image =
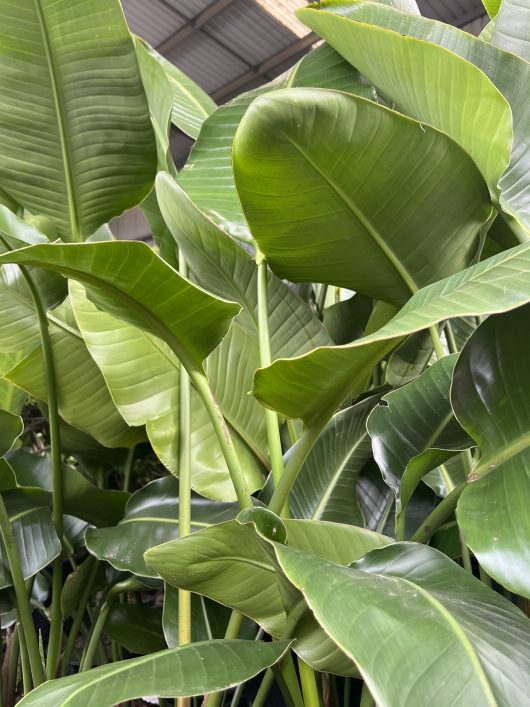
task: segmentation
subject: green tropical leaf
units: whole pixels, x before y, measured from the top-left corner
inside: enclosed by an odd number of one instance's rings
[[[191,634],[192,642],[222,638],[225,636],[226,630],[231,613],[227,607],[212,601],[203,596],[191,593]],[[178,627],[179,622],[178,611],[178,590],[168,584],[164,584],[163,626],[164,635],[169,649],[179,646]]]
[[[457,511],[457,519],[466,541],[485,570],[498,581],[516,593],[530,598],[530,551],[527,540],[530,532],[530,524],[527,511],[527,502],[530,497],[530,435],[527,409],[530,392],[530,379],[527,373],[525,350],[521,347],[521,333],[527,331],[530,323],[530,307],[526,306],[511,312],[488,318],[475,332],[464,347],[456,367],[451,395],[453,407],[460,422],[478,444],[482,456],[468,477],[469,483],[459,500]]]
[[[110,608],[104,627],[104,631],[110,638],[126,648],[130,652],[134,654],[143,655],[160,651],[166,647],[162,626],[162,609],[148,607],[141,605],[113,603]]]
[[[123,519],[115,527],[87,529],[86,544],[89,551],[99,559],[107,561],[117,569],[132,572],[137,575],[147,577],[158,577],[157,573],[145,563],[143,556],[146,551],[153,547],[178,537],[179,527],[179,509],[178,481],[172,477],[167,477],[151,482],[132,495],[127,505]],[[234,503],[216,503],[195,496],[192,500],[192,529],[196,530],[234,517],[237,513],[239,507]]]
[[[517,55],[526,61],[530,61],[530,42],[528,38],[528,32],[530,28],[530,4],[524,0],[517,2],[513,0],[502,0],[502,4],[495,19],[495,24],[491,38],[491,43],[506,51]]]
[[[336,413],[325,428],[304,463],[293,486],[289,499],[289,508],[293,517],[337,522],[363,526],[365,521],[357,499],[357,480],[360,472],[372,455],[371,443],[366,426],[366,420],[376,401],[373,397],[356,405]]]
[[[454,454],[458,450],[471,446],[472,442],[456,420],[449,399],[449,394],[453,372],[458,356],[454,354],[445,357],[434,364],[415,380],[401,388],[384,396],[380,404],[371,413],[367,423],[367,428],[372,441],[374,457],[386,482],[393,490],[397,498],[397,513],[401,512],[407,505],[422,477]]]
[[[315,86],[346,91],[370,98],[376,97],[373,87],[337,53],[330,46],[324,45],[311,51],[293,67],[270,83],[243,94],[216,110],[203,124],[199,138],[179,176],[179,183],[197,206],[222,228],[236,238],[249,241],[251,237],[235,188],[232,167],[232,144],[238,126],[248,107],[257,96],[287,86]]]
[[[388,94],[393,97],[398,105],[414,116],[437,125],[433,111],[444,109],[448,118],[454,110],[460,115],[461,106],[471,115],[463,120],[456,116],[452,127],[446,125],[448,133],[465,146],[463,140],[469,138],[478,145],[466,148],[479,164],[478,156],[493,164],[498,159],[497,172],[505,158],[499,155],[511,149],[510,163],[499,184],[503,208],[517,216],[526,227],[530,227],[530,159],[527,147],[527,126],[530,119],[530,105],[526,98],[530,90],[530,64],[517,56],[449,25],[429,19],[401,13],[377,3],[357,2],[353,4],[325,4],[321,10],[302,10],[303,21],[319,22],[319,34],[323,22],[336,39],[340,36],[342,54],[354,62],[359,61],[358,68],[370,61],[371,72],[381,70],[383,55],[388,57],[384,68],[393,74],[397,70],[399,75]],[[434,85],[427,77],[425,81],[416,67],[420,65],[432,76],[432,67],[427,68],[428,63],[423,52],[425,46],[429,54],[437,53],[426,42],[439,45],[439,57],[444,68],[444,81],[450,82],[447,95],[453,95],[451,101],[419,102],[423,92],[434,90]],[[407,71],[415,75],[407,78],[407,85],[415,87],[405,100],[402,94],[406,75],[400,61],[394,61],[389,54],[400,46],[412,62],[415,51],[422,56],[419,64],[408,64]],[[493,83],[508,102],[513,118],[506,114],[506,106],[502,106],[483,74]],[[356,37],[363,35],[366,41],[378,38],[376,53],[362,42],[357,42]],[[497,185],[492,171],[490,187],[495,192]],[[465,93],[462,104],[453,91]],[[468,64],[474,65],[479,71],[471,72],[466,80],[465,75],[472,69]],[[513,146],[508,128],[513,122]],[[414,96],[418,99],[418,104],[412,107],[410,100]],[[495,113],[499,121],[487,122]],[[461,127],[462,135],[457,135],[457,125]],[[452,80],[449,63],[454,71]],[[436,88],[437,96],[440,85],[437,81]],[[459,73],[465,64],[464,75]],[[356,55],[363,51],[363,59]],[[335,11],[347,17],[336,16]],[[474,135],[464,136],[470,130]],[[377,56],[377,60],[372,62],[372,56]],[[457,74],[462,80],[456,80]]]
[[[25,392],[9,382],[3,376],[18,364],[25,357],[25,351],[20,352],[4,353],[0,353],[0,383],[0,409],[5,410],[16,415],[21,413],[27,397]]]
[[[100,527],[110,526],[118,522],[123,517],[129,496],[126,492],[99,488],[86,479],[78,470],[65,463],[63,467],[63,508],[65,513]],[[51,461],[48,454],[41,455],[32,454],[22,449],[8,453],[8,460],[15,473],[17,482],[20,487],[35,487],[52,492],[52,478]]]
[[[22,419],[17,415],[11,413],[3,409],[0,409],[0,457],[3,457],[12,447],[17,439],[22,433],[24,428]]]
[[[55,530],[50,509],[52,495],[39,489],[15,489],[1,492],[12,525],[20,563],[23,575],[25,579],[32,577],[43,569],[61,553],[61,544]],[[11,575],[3,542],[0,539],[0,590],[12,584]]]
[[[511,111],[508,102],[484,73],[471,63],[435,44],[418,40],[407,31],[407,25],[423,21],[419,17],[402,13],[373,2],[366,9],[369,20],[356,14],[356,6],[324,2],[315,7],[303,8],[297,12],[300,19],[328,42],[411,117],[434,126],[449,135],[469,153],[481,171],[493,195],[499,196],[498,184],[508,165],[513,136]],[[405,29],[402,33],[377,26],[372,17],[372,12],[375,17],[399,14]],[[447,100],[434,100],[442,89]],[[435,84],[428,79],[434,74],[439,78]]]
[[[263,544],[255,530],[252,522],[243,524],[238,521],[229,521],[205,529],[190,536],[153,548],[146,553],[146,560],[168,584],[201,594],[240,611],[257,622],[269,633],[277,637],[281,636],[290,615],[302,611],[293,635],[297,639],[293,648],[306,662],[320,670],[329,670],[341,674],[356,674],[353,666],[319,628],[300,602],[301,596],[290,589],[276,568],[267,543]],[[290,545],[344,564],[362,556],[369,550],[390,543],[390,539],[362,528],[319,521],[284,520]],[[255,509],[263,515],[276,517],[264,509]]]
[[[148,437],[158,457],[171,472],[179,475],[179,392],[180,370],[178,359],[167,344],[149,333],[100,310],[88,300],[82,285],[71,281],[70,292],[76,318],[91,355],[99,367],[118,410],[129,425],[136,426],[145,424]],[[192,388],[191,396],[192,472],[191,487],[200,494],[218,500],[235,500],[235,493],[221,449],[203,403],[196,391]],[[244,442],[234,433],[234,444],[244,465],[245,474],[251,492],[262,487],[264,469]],[[255,368],[248,372],[244,394],[250,388]],[[239,390],[240,382],[235,377],[229,383]],[[227,367],[221,367],[222,379],[226,378]],[[221,405],[225,396],[219,376],[221,395]],[[242,413],[247,413],[248,405],[241,405]],[[243,418],[242,423],[248,429],[248,418]],[[221,345],[232,338],[231,331]],[[227,391],[226,396],[238,400],[234,395]],[[132,349],[136,353],[133,359],[130,354]],[[255,400],[253,405],[262,409]],[[266,459],[266,446],[262,456]],[[236,370],[241,376],[241,367]],[[250,397],[244,395],[244,402]],[[234,370],[233,364],[228,370]]]
[[[88,671],[56,680],[48,681],[25,696],[20,703],[23,707],[55,707],[59,704],[63,707],[85,707],[91,702],[99,707],[107,707],[130,700],[143,697],[147,694],[166,697],[192,696],[227,689],[253,677],[282,658],[289,644],[285,641],[271,643],[237,640],[222,640],[197,643],[99,667]]]
[[[524,705],[530,684],[530,642],[528,636],[530,621],[513,604],[485,585],[436,550],[416,544],[400,543],[371,552],[348,568],[314,557],[290,547],[275,543],[275,552],[286,575],[300,589],[320,624],[357,665],[375,700],[382,707],[409,707],[429,704],[435,707],[451,705]],[[408,679],[397,679],[396,675],[406,675]]]
[[[364,386],[364,380],[375,364],[406,336],[452,317],[481,315],[513,309],[530,301],[530,244],[527,243],[493,257],[423,289],[414,295],[390,322],[374,334],[346,346],[321,348],[292,361],[284,360],[274,362],[271,366],[256,373],[254,394],[265,404],[290,417],[300,417],[308,424],[315,424],[319,421],[326,420],[349,394],[359,394]]]
[[[31,212],[48,216],[56,223],[60,234],[67,240],[80,240],[88,237],[101,225],[142,200],[150,188],[155,171],[154,140],[133,45],[118,1],[104,0],[76,4],[74,13],[70,0],[41,0],[14,5],[10,0],[1,0],[0,13],[6,38],[0,49],[0,93],[2,97],[0,115],[0,151],[3,157],[0,167],[0,185],[11,197]]]
[[[85,244],[54,244],[33,246],[0,256],[0,263],[13,262],[43,267],[80,281],[87,285],[89,297],[98,307],[157,336],[166,342],[184,365],[193,369],[200,368],[205,357],[215,348],[226,333],[232,319],[239,311],[239,306],[212,296],[183,278],[143,243],[116,241]]]
[[[501,5],[503,0],[482,0],[484,6],[490,18],[494,18],[497,14]]]
[[[235,179],[242,206],[255,238],[271,266],[280,277],[296,281],[315,281],[345,287],[399,307],[418,289],[468,266],[479,250],[481,228],[491,213],[489,194],[479,171],[469,156],[444,134],[357,96],[320,89],[286,89],[258,98],[247,111],[236,134],[233,154]],[[314,134],[324,134],[334,125],[324,141],[314,141]],[[450,198],[452,208],[443,208]]]
[[[194,139],[198,138],[202,124],[217,107],[212,98],[190,78],[176,66],[165,58],[143,40],[135,37],[136,46],[141,45],[146,53],[161,66],[165,74],[172,96],[171,121],[175,126]]]
[[[68,300],[48,315],[51,344],[56,364],[56,384],[60,414],[68,423],[88,434],[107,447],[130,447],[145,439],[144,429],[129,427],[123,419],[113,401],[103,378],[97,366],[94,362],[76,325]],[[5,375],[6,379],[39,400],[47,402],[48,394],[42,346],[38,346]]]

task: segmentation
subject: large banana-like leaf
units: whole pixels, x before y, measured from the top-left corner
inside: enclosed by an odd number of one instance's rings
[[[256,241],[277,274],[292,281],[318,281],[355,290],[359,293],[400,306],[419,288],[466,267],[478,252],[480,229],[491,213],[489,194],[480,172],[469,156],[444,134],[358,96],[320,89],[286,89],[258,98],[246,113],[237,131],[233,154],[235,179],[242,206]],[[325,140],[315,141],[314,135],[327,135]]]
[[[526,243],[493,257],[441,281],[428,286],[415,294],[390,322],[374,334],[342,347],[323,347],[297,359],[276,361],[270,367],[258,371],[255,378],[255,395],[264,403],[290,417],[300,417],[308,424],[327,419],[349,393],[359,394],[362,390],[366,377],[376,363],[407,335],[429,327],[444,319],[461,316],[482,315],[513,309],[530,301],[530,244]]]
[[[0,185],[17,202],[34,213],[47,215],[56,223],[60,234],[67,240],[83,240],[111,218],[139,202],[149,191],[156,167],[153,135],[133,45],[118,0],[23,0],[15,4],[8,0],[0,2],[0,16],[5,40],[0,49],[0,154]]]
[[[248,107],[257,96],[287,86],[311,86],[343,90],[370,98],[377,98],[373,87],[337,53],[329,46],[323,45],[308,53],[296,65],[269,84],[245,93],[218,109],[204,122],[197,142],[179,176],[179,182],[199,208],[231,235],[242,240],[250,240],[250,233],[235,189],[232,167],[232,143],[238,126]]]
[[[272,643],[238,640],[222,640],[197,643],[99,667],[79,674],[49,681],[27,694],[20,703],[24,707],[36,706],[43,707],[107,707],[149,695],[164,697],[191,696],[228,689],[255,676],[281,659],[289,644],[285,641]]]
[[[3,409],[0,409],[0,457],[4,457],[6,453],[10,450],[17,439],[23,433],[23,421],[19,416],[11,413]]]
[[[503,585],[517,593],[530,598],[530,548],[528,542],[530,523],[527,510],[530,496],[530,427],[528,409],[530,381],[521,335],[530,326],[530,309],[528,305],[514,311],[489,318],[475,332],[464,347],[455,370],[451,396],[454,409],[459,421],[480,446],[481,458],[469,476],[469,483],[459,500],[457,518],[466,540],[487,572]]]
[[[3,491],[2,495],[12,526],[23,576],[26,580],[38,573],[54,560],[61,553],[61,544],[57,536],[51,513],[51,494],[42,490],[34,489],[15,489]],[[0,589],[10,586],[12,582],[9,566],[3,543],[0,539]]]
[[[471,446],[472,442],[456,420],[449,399],[449,394],[453,371],[458,357],[456,354],[445,357],[437,362],[411,383],[384,396],[381,404],[373,410],[368,420],[367,428],[372,440],[374,455],[386,482],[397,495],[397,511],[407,504],[424,474],[437,466],[456,451]]]
[[[178,359],[167,344],[151,334],[100,310],[86,298],[83,286],[71,281],[70,289],[75,315],[89,351],[101,371],[114,401],[125,421],[131,426],[146,425],[147,434],[158,457],[172,473],[179,474],[179,390],[180,372]],[[192,475],[192,488],[202,495],[219,500],[235,500],[234,489],[214,430],[198,393],[193,388],[191,393]],[[248,429],[247,395],[256,365],[241,382],[241,366],[222,366],[218,378],[222,406],[224,397],[237,400],[233,390],[239,391],[242,399],[240,421]],[[234,444],[242,461],[249,488],[254,491],[262,487],[264,469],[238,435],[234,435]],[[233,336],[232,330],[221,345],[230,347]],[[233,373],[225,386],[230,389],[225,393],[221,383],[227,380],[227,370]],[[217,361],[222,354],[214,352],[213,356]],[[136,353],[133,359],[130,354],[132,349]],[[247,385],[241,391],[241,383]]]
[[[146,561],[170,584],[204,595],[240,611],[256,621],[268,632],[280,637],[292,610],[300,611],[300,595],[290,590],[275,566],[267,545],[264,546],[252,523],[242,524],[238,521],[229,521],[149,550],[146,554]],[[319,521],[285,520],[289,544],[307,552],[313,552],[345,565],[362,556],[371,549],[389,544],[390,539],[362,528]],[[293,636],[298,638],[293,648],[306,661],[320,670],[329,670],[342,674],[354,674],[353,666],[320,629],[309,613],[305,612],[296,625]],[[257,509],[263,513],[268,514],[264,509]]]
[[[530,621],[513,604],[483,584],[438,551],[421,545],[401,543],[373,551],[349,567],[343,567],[299,551],[291,547],[275,543],[275,550],[281,566],[288,578],[300,589],[318,621],[336,642],[357,665],[375,700],[382,707],[446,707],[450,705],[488,705],[492,707],[525,704],[530,686]]]
[[[69,302],[65,302],[47,315],[50,320],[49,330],[56,371],[56,378],[59,412],[65,421],[93,437],[104,446],[113,447],[130,447],[145,439],[144,428],[128,426],[120,414],[112,399],[104,379],[92,358],[75,323]],[[42,347],[39,346],[32,351],[10,371],[6,375],[6,379],[39,400],[47,402],[48,392]]]
[[[324,2],[317,7],[303,8],[298,14],[302,21],[322,36],[343,56],[372,81],[404,111],[418,120],[435,126],[455,139],[472,157],[480,169],[493,194],[498,194],[497,185],[508,164],[513,135],[511,113],[508,103],[485,74],[471,63],[435,44],[424,42],[361,20],[350,10],[351,6]],[[373,12],[397,13],[393,9],[373,3]],[[406,26],[409,16],[400,13]],[[414,16],[410,16],[411,22],[419,19]],[[431,80],[432,75],[437,77],[436,83]],[[439,100],[442,91],[445,100]]]
[[[357,499],[357,480],[360,472],[372,454],[370,439],[366,426],[367,418],[377,399],[372,398],[335,414],[318,439],[304,463],[293,487],[289,499],[289,509],[294,518],[310,518],[314,520],[325,520],[363,526],[365,521]]]
[[[143,243],[118,241],[82,244],[56,244],[32,246],[0,256],[0,264],[12,262],[33,265],[57,272],[87,284],[89,296],[98,307],[164,340],[185,366],[195,370],[201,368],[203,360],[219,343],[228,330],[231,320],[240,310],[239,306],[208,294],[182,277]]]
[[[494,18],[497,14],[501,5],[502,0],[482,0],[484,7],[485,7],[490,18]]]
[[[151,577],[159,576],[144,561],[143,554],[152,547],[176,538],[179,533],[179,505],[178,482],[173,476],[153,481],[132,495],[127,505],[125,515],[115,527],[89,529],[86,534],[86,542],[88,550],[99,559],[107,561],[119,570],[128,571],[140,576]],[[234,503],[216,503],[197,497],[192,498],[192,529],[196,530],[232,518],[237,514],[238,506]]]
[[[136,38],[137,48],[140,42],[144,50],[155,61],[160,65],[164,72],[170,89],[172,98],[171,115],[171,121],[175,126],[194,139],[198,138],[202,124],[217,107],[212,98],[181,70],[165,58],[143,40]]]
[[[509,103],[513,118],[513,142],[509,167],[500,181],[501,203],[507,210],[513,212],[526,226],[530,227],[530,154],[528,148],[527,128],[530,118],[530,104],[527,99],[530,89],[530,64],[512,53],[504,51],[463,31],[440,22],[401,13],[377,3],[367,2],[351,3],[324,3],[321,10],[302,10],[299,17],[325,35],[329,32],[342,43],[340,51],[360,68],[366,63],[370,63],[371,70],[379,74],[384,61],[387,72],[394,73],[397,69],[400,78],[390,87],[389,94],[401,108],[428,122],[432,121],[464,144],[465,132],[473,130],[472,140],[482,145],[467,148],[477,161],[479,148],[482,159],[494,163],[495,155],[511,147],[508,125],[512,120],[484,79],[484,73]],[[463,103],[457,103],[455,98],[442,102],[437,100],[428,104],[420,99],[432,91],[439,97],[440,81],[431,82],[428,76],[423,80],[417,66],[427,67],[425,48],[430,55],[433,51],[426,42],[439,45],[440,67],[449,61],[454,70],[454,80],[447,88],[450,96],[453,90],[464,92]],[[413,50],[423,57],[411,69],[414,75],[404,83],[405,75],[398,55],[391,57],[394,46],[411,60]],[[449,117],[453,109],[458,113],[450,125],[435,122],[437,107],[444,109]],[[456,80],[463,65],[474,64],[479,71],[468,77],[470,82]],[[487,119],[496,114],[500,122],[490,127],[478,117],[483,111]],[[376,55],[363,44],[365,40],[370,43],[378,39]],[[471,116],[462,121],[461,110],[470,111]],[[450,74],[443,72],[443,82],[450,80]],[[354,37],[366,37],[360,45]],[[497,140],[495,148],[490,142],[493,138]],[[490,187],[494,189],[497,185],[491,180]],[[465,61],[459,62],[455,54]],[[360,51],[367,52],[360,57]]]
[[[508,52],[512,52],[527,61],[530,60],[530,42],[528,37],[530,26],[530,3],[526,0],[504,0],[495,19],[495,23],[490,42],[495,45]]]

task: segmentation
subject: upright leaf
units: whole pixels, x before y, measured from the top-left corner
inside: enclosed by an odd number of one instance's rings
[[[94,0],[88,3],[68,0],[23,0],[15,5],[9,0],[1,0],[0,14],[4,39],[0,49],[0,154],[0,186],[17,202],[34,213],[47,215],[54,220],[63,239],[76,241],[87,238],[101,225],[142,200],[150,189],[155,169],[154,139],[133,46],[119,2],[115,0]]]
[[[521,347],[521,332],[527,332],[530,324],[530,309],[528,305],[510,312],[489,318],[475,332],[464,347],[456,367],[451,395],[453,407],[460,422],[478,444],[481,454],[480,459],[468,478],[469,484],[460,498],[457,511],[457,519],[467,542],[487,572],[506,587],[519,594],[530,598],[530,549],[528,545],[530,526],[527,510],[530,493],[530,428],[528,406],[530,391],[530,377],[527,371],[525,350]]]
[[[243,209],[261,250],[277,274],[293,281],[316,281],[348,288],[394,305],[402,305],[417,289],[467,266],[478,251],[480,229],[491,212],[488,191],[479,172],[470,157],[443,133],[361,98],[327,90],[294,89],[278,91],[257,99],[244,116],[234,142],[234,174]],[[314,140],[314,134],[327,135],[326,140]],[[451,209],[443,208],[450,199]]]
[[[514,53],[526,61],[530,61],[530,42],[528,36],[530,28],[530,5],[527,0],[504,0],[495,19],[495,24],[491,38],[491,43],[506,51]]]

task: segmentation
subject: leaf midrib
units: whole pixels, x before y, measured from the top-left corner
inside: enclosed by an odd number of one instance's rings
[[[70,160],[71,148],[64,108],[64,103],[61,88],[45,17],[40,0],[33,0],[38,19],[47,60],[55,107],[61,148],[61,155],[63,164],[66,188],[72,241],[80,241],[82,237],[79,209],[77,201],[77,194],[72,166]]]

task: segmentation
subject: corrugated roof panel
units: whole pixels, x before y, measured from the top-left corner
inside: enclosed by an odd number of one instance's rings
[[[148,12],[147,10],[145,0],[122,0],[123,9],[130,28],[133,33],[137,34],[154,46],[160,44],[167,36],[180,28],[185,21],[176,13],[158,0],[150,0]]]
[[[227,49],[201,31],[195,33],[177,47],[169,52],[167,58],[174,63],[194,80],[205,90],[210,93],[227,83],[248,69],[248,65],[236,57]]]
[[[213,0],[163,0],[166,5],[175,9],[180,13],[189,19],[194,17],[207,7],[212,4]]]
[[[478,36],[487,24],[489,20],[488,16],[485,13],[483,16],[476,19],[471,22],[466,24],[462,26],[462,29],[471,34]]]
[[[227,46],[232,48],[252,66],[260,63],[281,50],[296,40],[296,36],[272,17],[268,12],[248,0],[236,0],[233,4],[210,21],[207,26],[207,33],[213,35]]]

